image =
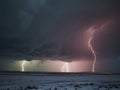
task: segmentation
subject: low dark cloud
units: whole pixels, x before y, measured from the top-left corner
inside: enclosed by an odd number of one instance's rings
[[[120,56],[120,42],[119,37],[120,39],[120,33],[119,28],[120,30],[119,21],[120,17],[119,16],[120,7],[119,6],[119,0],[33,0],[6,0],[2,1],[0,1],[0,12],[1,10],[0,19],[0,59],[3,60],[20,60],[25,59],[30,60],[35,59],[46,60],[44,59],[59,60],[57,59],[66,60],[71,60],[74,58],[85,58],[89,59],[93,58],[93,57],[86,44],[85,38],[85,33],[86,29],[85,28],[90,26],[93,24],[99,24],[102,20],[102,22],[109,19],[113,19],[115,23],[110,26],[109,30],[103,31],[96,33],[95,38],[93,41],[94,46],[96,51],[99,58],[115,58],[119,56]]]

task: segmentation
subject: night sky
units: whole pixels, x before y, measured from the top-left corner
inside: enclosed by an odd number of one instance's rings
[[[60,72],[62,66],[65,62],[69,62],[69,67],[71,72],[91,72],[92,63],[94,58],[92,52],[89,50],[88,45],[89,33],[87,32],[90,27],[94,26],[98,31],[94,33],[94,36],[92,42],[92,47],[93,47],[97,57],[96,68],[96,72],[101,72],[120,73],[120,0],[0,0],[0,71],[21,71],[21,65],[24,60],[26,60],[25,67],[25,71],[39,71],[56,72]],[[106,22],[110,23],[100,30],[98,28],[102,25],[107,23]]]

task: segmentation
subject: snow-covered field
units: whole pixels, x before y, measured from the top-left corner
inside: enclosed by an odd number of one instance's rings
[[[1,73],[0,74],[0,90],[120,90],[120,74],[102,74],[84,73],[19,73],[13,72],[15,73],[9,73],[3,72]]]

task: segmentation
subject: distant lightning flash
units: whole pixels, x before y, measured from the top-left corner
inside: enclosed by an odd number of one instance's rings
[[[104,24],[97,28],[93,27],[95,26],[91,27],[88,31],[90,32],[90,37],[88,41],[88,47],[92,53],[94,57],[93,63],[92,66],[92,72],[95,72],[95,66],[97,58],[96,53],[91,43],[92,43],[92,41],[94,37],[94,33],[99,30],[102,30],[105,26],[109,24],[111,22],[108,22]]]
[[[63,72],[69,72],[69,65],[66,61],[66,64],[65,62],[61,70]]]
[[[25,70],[24,65],[26,61],[24,60],[21,65],[22,70],[20,71],[24,72]]]

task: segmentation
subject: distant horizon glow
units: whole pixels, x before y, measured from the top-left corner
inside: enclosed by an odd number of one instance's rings
[[[60,60],[56,61],[47,60],[44,62],[40,62],[40,60],[34,60],[30,61],[22,60],[21,69],[22,72],[33,71],[34,73],[34,71],[49,72],[82,72],[89,71],[90,73],[90,69],[87,67],[90,67],[91,64],[87,61],[80,61],[68,62],[58,61]],[[29,63],[26,63],[27,62]]]

